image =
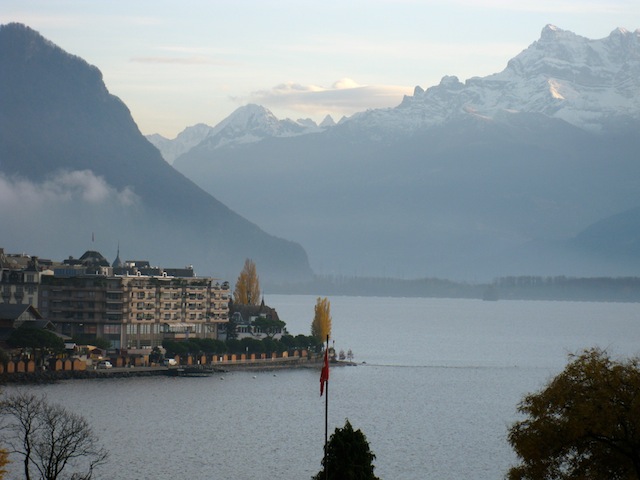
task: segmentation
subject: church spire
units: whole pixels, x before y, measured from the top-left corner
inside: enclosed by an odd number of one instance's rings
[[[120,258],[119,253],[119,243],[118,241],[117,251],[117,255],[112,265],[113,268],[122,268],[123,266],[123,264]]]

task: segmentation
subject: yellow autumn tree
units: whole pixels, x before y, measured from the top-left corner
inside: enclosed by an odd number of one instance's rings
[[[330,312],[330,303],[328,299],[318,297],[315,309],[315,313],[311,328],[311,335],[321,342],[326,341],[327,337],[331,335],[331,326],[332,318]]]
[[[6,471],[6,466],[9,462],[8,455],[7,451],[5,449],[1,449],[0,452],[0,480],[4,479],[4,478]]]
[[[255,263],[250,259],[246,259],[244,266],[236,282],[233,298],[234,303],[245,305],[259,305],[261,296],[259,280]]]

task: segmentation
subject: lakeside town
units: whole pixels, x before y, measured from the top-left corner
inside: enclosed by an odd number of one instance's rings
[[[291,335],[275,309],[267,305],[260,292],[258,275],[254,263],[248,258],[232,293],[228,280],[195,275],[193,266],[178,268],[152,266],[147,260],[121,260],[119,250],[111,263],[98,251],[88,250],[78,258],[70,257],[62,261],[55,261],[32,255],[7,253],[0,247],[0,374],[6,381],[19,374],[32,374],[46,372],[63,372],[63,378],[103,375],[200,374],[235,366],[271,368],[315,363],[322,346],[320,333],[326,334],[326,329],[316,335]],[[324,298],[326,311],[324,322],[330,322],[328,301]]]

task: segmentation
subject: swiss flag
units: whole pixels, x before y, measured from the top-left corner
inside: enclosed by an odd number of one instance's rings
[[[328,382],[329,378],[329,371],[328,352],[328,348],[325,350],[323,367],[321,372],[320,383],[320,395],[322,396],[324,392],[325,386]]]

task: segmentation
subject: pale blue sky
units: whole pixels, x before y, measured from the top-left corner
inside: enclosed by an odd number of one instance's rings
[[[503,70],[508,60],[537,40],[543,27],[549,23],[589,38],[604,38],[618,26],[633,31],[640,27],[640,0],[349,0],[312,2],[303,0],[180,0],[1,0],[0,23],[19,22],[26,24],[69,52],[79,56],[101,69],[108,89],[126,103],[143,134],[159,133],[172,138],[187,126],[202,122],[214,126],[239,106],[250,102],[262,104],[281,118],[312,118],[318,122],[329,112],[335,119],[371,108],[396,106],[417,84],[425,88],[437,84],[444,75],[456,75],[463,81],[472,76],[483,76]]]

